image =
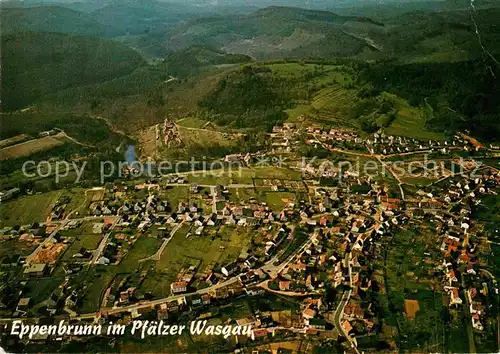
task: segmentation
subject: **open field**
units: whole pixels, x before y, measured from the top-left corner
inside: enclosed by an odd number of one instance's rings
[[[220,184],[225,185],[232,184],[253,184],[253,180],[256,179],[261,180],[256,182],[257,185],[262,184],[262,180],[280,179],[300,181],[301,179],[301,172],[282,167],[267,166],[265,167],[246,167],[221,170],[214,170],[214,174],[199,172],[194,172],[185,176],[190,183],[205,184],[216,185]]]
[[[207,129],[189,128],[185,127],[180,127],[179,131],[183,142],[187,147],[209,147],[213,146],[228,147],[234,147],[238,146],[240,141],[240,137],[236,135],[231,134]]]
[[[186,187],[180,186],[174,186],[170,187],[166,190],[159,193],[160,198],[165,198],[168,200],[169,204],[172,208],[173,211],[176,211],[179,202],[187,202],[189,195],[189,190],[187,185]]]
[[[20,134],[9,138],[1,140],[0,141],[0,148],[3,148],[13,144],[16,144],[20,142],[29,138],[29,136],[25,134]]]
[[[398,111],[395,119],[389,127],[385,129],[386,134],[410,137],[421,140],[444,140],[444,134],[430,131],[425,126],[423,109],[410,106],[408,104],[405,100],[398,98],[397,96],[386,94],[387,97],[391,97],[392,101],[397,103]]]
[[[193,117],[185,117],[175,122],[180,126],[188,128],[197,128],[199,129],[204,128],[208,125],[212,125],[212,123]]]
[[[298,118],[301,117],[312,114],[311,113],[311,106],[306,104],[299,104],[292,108],[285,110],[288,116],[287,122],[290,122],[295,123],[299,122]]]
[[[198,174],[195,173],[187,176],[188,181],[191,183],[210,185],[216,185],[221,184],[225,185],[230,184],[231,180],[231,179],[228,175],[221,172],[221,173],[220,177],[215,170],[215,174],[209,174],[203,175],[202,173]],[[237,170],[236,173],[238,173]]]
[[[82,188],[72,188],[63,190],[62,196],[66,196],[70,198],[70,201],[66,205],[65,209],[67,213],[75,212],[76,215],[83,215],[86,211],[88,206],[86,196],[86,189]]]
[[[62,283],[63,279],[59,278],[46,278],[42,279],[31,279],[26,283],[25,290],[23,297],[30,297],[33,304],[39,304],[43,301],[48,300],[52,292]]]
[[[405,177],[400,179],[405,183],[413,185],[421,186],[425,186],[429,185],[435,181],[437,180],[435,179],[428,178],[422,177]]]
[[[75,210],[81,214],[85,211],[85,188],[72,188],[70,189],[51,191],[46,193],[21,196],[17,198],[0,203],[0,226],[9,226],[30,224],[34,222],[45,222],[57,201],[65,198],[69,198],[65,208],[65,215]]]
[[[193,232],[189,226],[183,226],[174,236],[162,254],[160,261],[157,262],[155,272],[149,274],[140,290],[144,292],[150,291],[157,297],[170,296],[170,284],[175,281],[179,272],[192,266],[196,266],[199,274],[203,274],[217,266],[221,266],[237,259],[245,245],[249,244],[251,237],[251,229],[246,229],[226,226],[222,226],[218,229],[208,228],[202,236],[191,235],[187,238],[188,232]]]
[[[102,239],[102,235],[92,234],[87,234],[85,235],[80,235],[76,236],[71,246],[67,249],[62,258],[64,260],[70,260],[74,254],[79,253],[81,248],[84,248],[89,251],[96,249]]]
[[[275,211],[279,211],[283,209],[287,204],[291,203],[295,203],[295,201],[296,197],[294,193],[288,192],[269,192],[267,193],[266,194],[266,200],[268,205],[271,209]]]
[[[57,146],[62,145],[67,140],[63,135],[59,134],[54,136],[49,136],[37,139],[31,140],[4,148],[0,150],[0,160],[19,158],[19,157],[28,156],[36,152],[50,149]]]
[[[52,191],[47,193],[22,196],[11,201],[0,204],[0,216],[1,218],[0,225],[4,226],[23,225],[30,224],[34,222],[45,222],[57,200],[61,195],[63,191]]]
[[[141,235],[132,245],[130,249],[120,263],[116,268],[117,273],[133,273],[138,269],[139,265],[139,260],[146,258],[154,254],[159,248],[162,242],[162,240],[152,237],[146,237],[145,235]]]
[[[243,168],[233,171],[233,183],[252,184],[254,179],[258,179],[262,181],[256,181],[256,185],[262,184],[263,180],[279,179],[290,180],[294,180],[298,181],[301,180],[301,173],[297,171],[286,168],[268,166],[270,167],[261,167]]]
[[[101,304],[102,297],[107,288],[115,276],[113,272],[109,271],[105,266],[99,266],[95,269],[90,270],[81,281],[84,284],[88,284],[86,287],[81,310],[84,313],[97,311]]]

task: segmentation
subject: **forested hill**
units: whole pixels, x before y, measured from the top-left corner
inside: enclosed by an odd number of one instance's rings
[[[420,105],[426,108],[426,123],[428,128],[451,133],[451,132],[469,130],[471,134],[487,141],[497,140],[500,135],[500,74],[500,67],[495,61],[486,59],[453,63],[423,63],[402,65],[386,62],[369,65],[363,65],[359,75],[360,80],[372,84],[377,90],[391,92],[407,99],[411,105],[416,106]]]
[[[60,90],[81,85],[99,83],[130,73],[144,63],[140,55],[133,50],[115,42],[100,38],[90,37],[71,36],[63,34],[27,32],[13,35],[6,35],[1,38],[3,74],[2,82],[3,110],[13,110],[22,108],[43,96]]]
[[[12,8],[2,9],[0,16],[2,35],[23,32],[51,32],[62,33],[86,36],[115,36],[125,34],[125,32],[121,31],[109,24],[104,24],[97,21],[88,14],[57,6],[41,6],[29,8]]]
[[[228,64],[245,63],[251,61],[251,58],[245,55],[237,54],[229,54],[207,46],[193,46],[182,50],[171,53],[166,58],[165,62],[168,66],[168,73],[173,76],[182,78],[193,75],[199,72],[199,70],[208,66]]]
[[[286,115],[282,110],[291,100],[290,95],[279,87],[279,79],[273,76],[269,68],[263,66],[257,67],[249,66],[245,66],[234,71],[219,81],[216,89],[205,97],[199,103],[200,107],[208,111],[213,120],[222,125],[231,125],[238,128],[259,127],[266,129],[270,129],[273,125],[278,124],[286,119]]]
[[[280,6],[271,6],[266,8],[258,10],[248,16],[251,17],[255,17],[263,19],[263,18],[299,21],[324,22],[332,24],[343,24],[349,21],[369,22],[383,27],[383,23],[379,23],[366,17],[352,16],[343,16],[332,12],[320,10],[306,10],[301,8]]]
[[[267,59],[289,57],[303,57],[330,58],[340,56],[353,56],[370,47],[365,41],[344,32],[341,27],[345,22],[358,22],[357,18],[340,16],[324,11],[312,11],[282,7],[272,7],[263,9],[246,16],[223,16],[191,21],[180,25],[170,31],[168,36],[164,38],[173,50],[180,49],[196,44],[209,45],[233,53],[245,54],[257,59]],[[379,27],[371,22],[371,26]],[[368,23],[363,20],[364,25]]]

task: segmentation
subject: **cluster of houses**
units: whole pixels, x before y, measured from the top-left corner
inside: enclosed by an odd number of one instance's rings
[[[448,185],[442,190],[439,196],[435,196],[429,193],[424,196],[429,199],[424,202],[425,207],[433,206],[433,209],[429,209],[425,212],[431,213],[435,219],[438,236],[440,240],[439,247],[443,255],[443,260],[440,268],[443,273],[443,286],[449,297],[449,307],[455,307],[467,306],[473,328],[479,331],[483,330],[484,324],[491,312],[491,308],[487,307],[489,292],[497,293],[496,281],[488,282],[489,272],[481,268],[481,264],[479,260],[481,256],[481,230],[477,223],[472,217],[472,209],[481,202],[481,197],[488,194],[497,194],[497,188],[500,183],[500,174],[492,169],[483,169],[482,177],[470,178],[466,176],[461,176],[450,180]],[[436,200],[435,204],[428,203]]]
[[[273,126],[270,136],[271,153],[289,153],[298,149],[298,137],[301,131],[297,128],[295,123],[284,123],[283,126]]]
[[[76,309],[79,300],[81,300],[81,294],[74,288],[68,285],[68,278],[63,283],[50,293],[48,297],[40,303],[36,303],[29,297],[24,297],[24,289],[20,291],[17,297],[17,305],[12,315],[14,317],[25,317],[34,306],[39,307],[43,306],[49,315],[54,315],[58,313],[63,313],[69,316],[77,314]]]
[[[473,217],[473,211],[481,202],[481,196],[498,193],[500,173],[492,168],[481,169],[481,177],[470,178],[465,175],[457,175],[404,198],[395,197],[388,188],[366,177],[337,169],[326,171],[310,167],[309,175],[316,178],[307,181],[307,199],[287,203],[280,211],[273,210],[265,203],[252,199],[247,203],[230,202],[228,187],[221,185],[214,186],[203,197],[197,184],[189,185],[190,199],[173,204],[155,191],[167,191],[171,184],[188,184],[184,177],[172,176],[164,187],[155,182],[138,185],[132,191],[147,190],[147,195],[137,199],[125,197],[129,187],[119,184],[105,187],[115,198],[93,201],[89,208],[90,214],[97,217],[118,216],[117,222],[94,223],[94,233],[103,235],[113,225],[114,235],[109,238],[101,251],[98,264],[118,263],[122,257],[118,241],[127,238],[124,228],[141,234],[154,226],[160,231],[158,236],[168,241],[169,231],[180,224],[192,225],[190,237],[205,237],[221,225],[252,227],[264,235],[263,241],[240,258],[213,268],[200,276],[196,265],[184,267],[170,284],[170,299],[149,303],[153,295],[137,291],[147,275],[147,270],[135,275],[135,282],[126,277],[111,283],[103,294],[101,308],[95,318],[103,321],[111,316],[124,319],[153,318],[160,320],[176,319],[180,314],[195,313],[201,318],[215,317],[221,305],[229,303],[234,296],[255,296],[270,292],[299,298],[301,305],[298,311],[287,310],[260,312],[234,320],[239,324],[251,324],[255,338],[272,336],[279,330],[333,337],[342,333],[355,345],[357,336],[371,333],[382,326],[373,308],[369,295],[373,288],[373,259],[380,259],[384,243],[391,239],[395,229],[408,229],[415,223],[426,219],[435,226],[437,250],[441,253],[438,270],[442,275],[442,285],[451,308],[467,308],[473,328],[482,332],[491,312],[488,294],[499,291],[480,261],[481,248],[484,244],[480,227]],[[372,153],[388,155],[430,149],[448,149],[468,146],[469,142],[458,135],[448,142],[422,141],[376,133],[368,139],[361,139],[356,133],[339,129],[324,130],[309,126],[307,133],[329,145],[343,147],[349,144]],[[74,317],[81,294],[65,280],[43,304],[50,314],[64,314]],[[293,123],[274,128],[271,135],[273,150],[291,152],[300,132]],[[63,268],[67,276],[79,272],[93,255],[82,247]],[[31,263],[23,269],[25,278],[46,276],[50,271],[47,264]],[[21,293],[17,299],[16,316],[25,316],[34,303]],[[23,259],[9,255],[1,260],[1,267],[19,266]],[[12,288],[1,285],[0,308],[12,294]],[[226,161],[248,161],[253,155],[227,155]],[[63,203],[53,210],[52,220],[61,219],[64,214]],[[320,184],[317,178],[338,177],[333,185]],[[33,224],[29,232],[33,234],[50,233]],[[69,229],[80,227],[80,221],[70,221],[65,226]],[[0,234],[17,235],[20,231],[11,228]],[[346,302],[340,310],[339,302]]]
[[[310,127],[305,131],[312,137],[305,142],[311,144],[316,144],[320,141],[334,148],[365,151],[374,154],[389,155],[431,150],[443,153],[447,153],[451,150],[455,150],[462,149],[471,151],[475,148],[471,142],[458,135],[456,135],[449,139],[443,142],[436,140],[429,140],[425,141],[407,137],[387,135],[383,132],[377,132],[366,138],[361,138],[357,133],[343,129],[337,128],[332,128],[328,130],[324,130],[316,127]]]
[[[376,154],[384,154],[382,155],[397,154],[427,150],[438,150],[446,154],[450,149],[461,148],[463,147],[468,148],[469,144],[466,140],[458,136],[455,136],[451,139],[443,142],[435,140],[430,140],[424,141],[413,138],[389,135],[382,133],[375,133],[369,138],[364,140],[364,144],[369,152]]]

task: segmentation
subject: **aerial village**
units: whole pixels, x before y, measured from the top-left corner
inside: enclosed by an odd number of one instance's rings
[[[13,252],[0,259],[1,273],[5,281],[0,286],[0,311],[4,320],[20,318],[37,322],[50,315],[76,323],[106,323],[112,320],[127,324],[136,319],[174,321],[182,316],[212,320],[219,316],[218,310],[243,297],[266,297],[270,294],[293,299],[299,305],[290,309],[260,311],[229,319],[234,323],[252,326],[252,341],[262,344],[286,337],[291,338],[301,335],[342,341],[346,352],[358,352],[358,339],[382,331],[390,349],[397,346],[384,331],[388,326],[378,313],[376,295],[391,285],[391,277],[387,275],[388,249],[404,235],[410,246],[404,255],[420,269],[407,269],[396,276],[442,293],[452,316],[465,314],[475,336],[480,336],[487,324],[495,320],[491,299],[498,294],[497,282],[487,267],[488,246],[496,241],[474,217],[474,210],[484,199],[499,193],[500,171],[492,166],[477,167],[471,157],[462,162],[461,173],[441,173],[433,183],[410,187],[388,167],[388,176],[372,176],[336,167],[322,168],[319,160],[307,166],[290,157],[300,149],[299,137],[305,135],[305,145],[330,151],[349,150],[362,157],[374,155],[383,163],[382,155],[393,156],[431,151],[442,154],[484,149],[460,135],[446,142],[422,141],[377,133],[363,139],[353,132],[341,129],[299,128],[293,123],[273,128],[270,152],[251,155],[227,155],[225,162],[240,161],[251,167],[263,156],[279,153],[290,154],[281,167],[291,170],[289,175],[255,178],[245,181],[226,179],[203,180],[179,174],[159,179],[116,181],[86,191],[86,203],[78,211],[66,209],[69,200],[59,199],[46,221],[0,229],[0,240],[25,244],[30,253]],[[409,320],[414,319],[426,304],[409,296],[402,299],[399,311]],[[35,279],[59,279],[55,288],[35,300],[29,285]],[[2,198],[16,199],[16,191],[6,191]],[[31,339],[35,341],[55,340],[47,335]],[[20,269],[22,277],[12,277],[13,271]],[[408,286],[407,294],[418,291]],[[454,157],[448,164],[459,163]]]

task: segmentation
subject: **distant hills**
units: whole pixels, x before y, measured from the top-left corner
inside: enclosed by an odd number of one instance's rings
[[[27,31],[36,32],[53,32],[84,36],[96,36],[112,38],[138,51],[146,58],[164,58],[170,53],[196,46],[207,46],[223,52],[246,55],[258,60],[293,58],[329,59],[341,57],[349,57],[364,60],[396,59],[402,62],[457,61],[474,59],[481,56],[481,49],[469,8],[462,3],[442,5],[439,11],[414,11],[390,14],[383,18],[375,13],[377,21],[365,16],[341,15],[322,10],[308,10],[301,8],[273,6],[255,11],[249,14],[228,14],[226,10],[216,13],[213,8],[160,1],[130,0],[118,1],[86,2],[80,4],[101,4],[88,12],[74,10],[67,7],[78,8],[80,3],[69,3],[58,6],[39,6],[3,9],[1,17],[3,35]],[[500,6],[483,9],[479,4],[474,14],[484,44],[493,52],[500,52],[498,41],[500,30],[498,23],[500,16]],[[371,14],[367,9],[363,13]],[[399,8],[406,8],[403,3]]]
[[[97,21],[88,14],[63,7],[55,6],[39,6],[41,7],[23,8],[12,8],[2,9],[0,16],[2,32],[2,35],[23,32],[51,32],[71,34],[83,36],[115,36],[124,34],[124,32],[108,24],[104,24]]]
[[[130,73],[144,63],[140,55],[133,50],[113,41],[94,37],[71,36],[66,34],[25,32],[1,37],[3,71],[2,82],[3,109],[9,110],[22,108],[39,98],[56,91],[77,86],[102,82]]]
[[[196,13],[195,9],[191,9],[175,4],[162,3],[154,1],[121,1],[119,2],[111,2],[89,12],[79,11],[63,6],[50,5],[44,6],[3,8],[1,16],[2,24],[2,33],[8,33],[24,31],[66,33],[87,36],[107,36],[142,35],[151,32],[164,32],[168,27],[181,21],[193,17]],[[74,3],[72,7],[79,8]]]
[[[173,50],[196,44],[208,44],[217,48],[233,53],[245,54],[257,59],[274,59],[286,57],[331,57],[356,55],[369,47],[363,39],[356,38],[343,32],[341,26],[347,22],[356,21],[378,26],[364,19],[340,16],[324,11],[311,11],[295,8],[269,7],[246,16],[207,18],[189,22],[172,29],[166,38]]]
[[[466,113],[495,133],[497,107],[491,103],[497,90],[489,80],[488,72],[498,72],[498,64],[490,58],[500,57],[500,7],[483,9],[479,4],[474,12],[463,4],[441,6],[439,11],[413,11],[371,18],[367,9],[361,17],[344,10],[342,14],[321,10],[274,6],[246,13],[227,6],[218,12],[214,6],[190,3],[186,5],[167,1],[125,0],[103,0],[35,6],[34,1],[24,7],[1,4],[2,86],[2,110],[12,112],[32,105],[46,114],[57,110],[105,117],[132,130],[160,122],[165,116],[206,115],[203,119],[233,128],[268,128],[273,124],[285,120],[287,112],[306,101],[327,118],[345,115],[347,105],[323,105],[323,95],[315,102],[312,95],[319,92],[326,97],[338,97],[332,81],[338,74],[330,72],[324,77],[314,67],[330,63],[349,66],[352,82],[337,82],[342,88],[342,102],[350,102],[348,96],[356,92],[350,85],[371,85],[382,91],[395,93],[417,106],[427,104],[440,114],[428,115],[428,125],[440,130],[450,127],[463,127],[459,121],[470,122],[456,115],[447,117],[449,124],[440,124],[451,107],[462,115]],[[301,72],[303,62],[315,62],[309,68],[315,76],[315,85],[307,74],[270,72],[254,66],[246,70],[239,64],[260,61],[293,61]],[[439,83],[424,75],[426,71],[437,72],[446,69],[450,79]],[[484,85],[479,89],[470,91],[460,86],[460,81],[473,85],[480,72]],[[464,73],[460,80],[450,80],[470,66],[475,72]],[[427,82],[432,82],[438,89],[429,90]],[[435,103],[425,98],[440,95]],[[373,67],[386,75],[374,75]],[[355,82],[363,76],[367,82]]]
[[[129,35],[140,35],[150,33],[163,32],[171,26],[175,24],[196,16],[197,10],[178,4],[173,4],[154,1],[116,1],[92,12],[90,14],[95,20],[102,24],[109,24],[118,29],[121,33]]]
[[[356,57],[362,59],[397,59],[403,61],[452,61],[473,59],[479,57],[481,51],[469,11],[435,12],[413,12],[383,21],[374,21],[365,17],[341,16],[330,12],[273,6],[268,8],[259,10],[247,16],[210,18],[193,21],[174,27],[164,39],[173,51],[193,44],[206,43],[228,52],[245,54],[258,59]],[[499,8],[479,10],[475,13],[484,41],[494,51],[500,51],[497,46],[500,30],[496,20],[500,17]]]

